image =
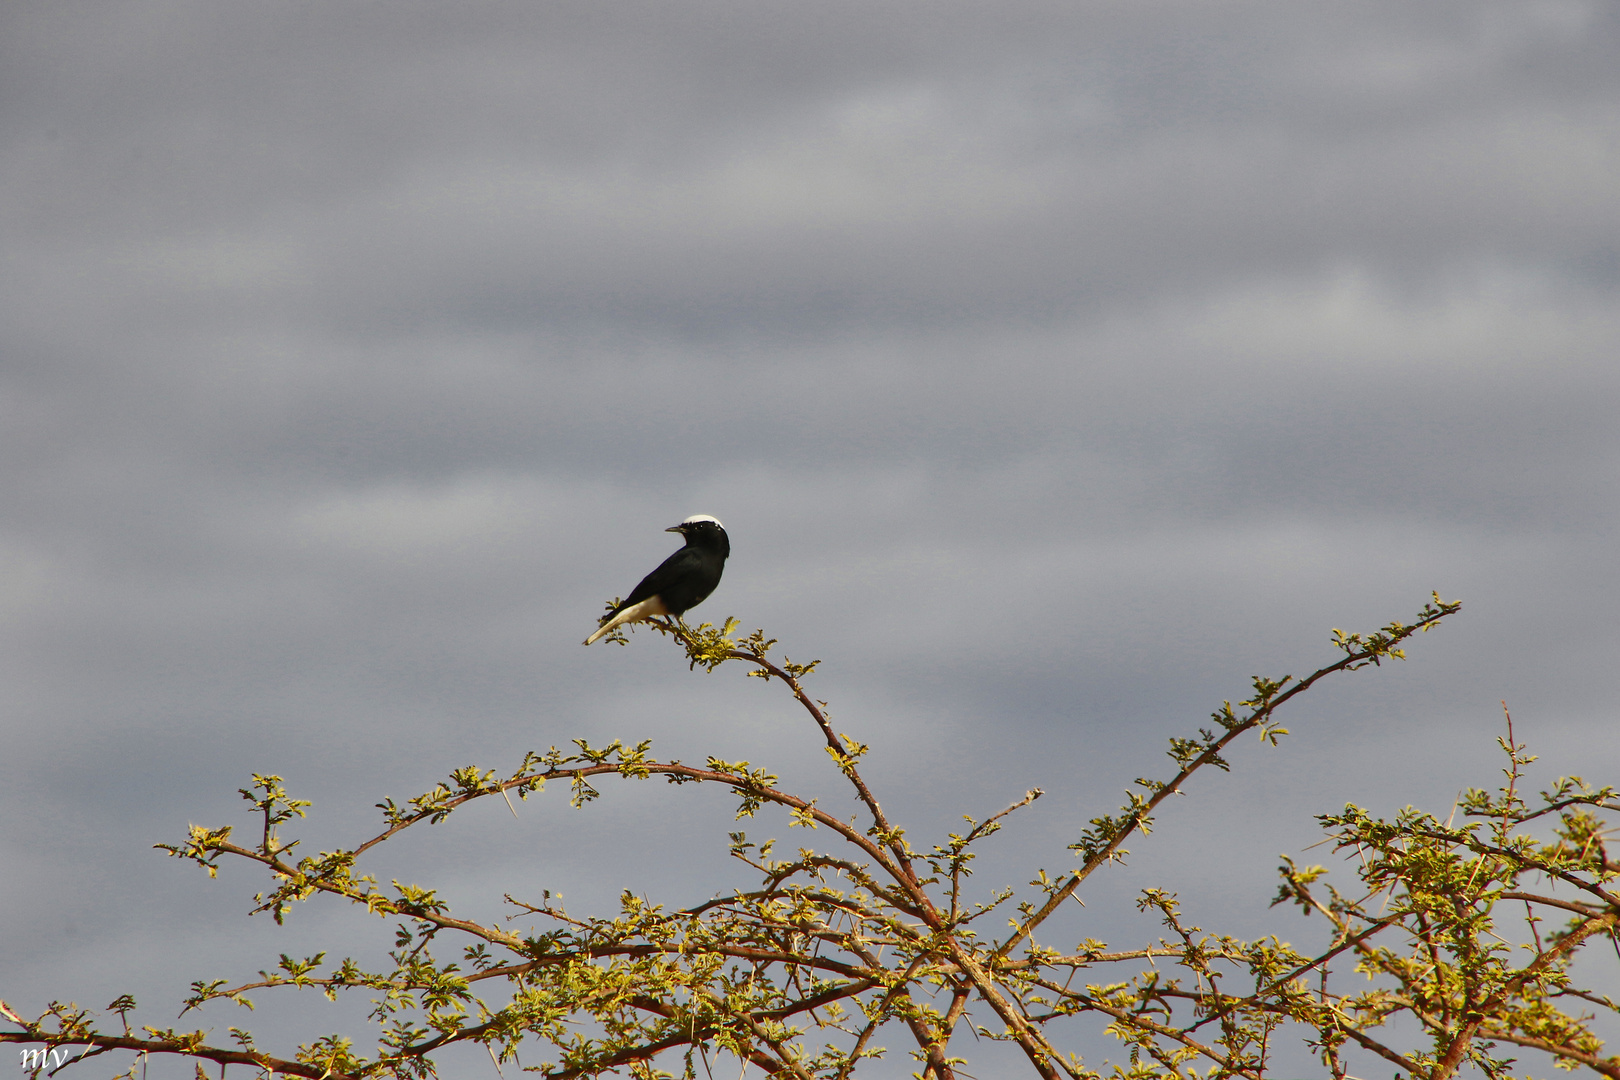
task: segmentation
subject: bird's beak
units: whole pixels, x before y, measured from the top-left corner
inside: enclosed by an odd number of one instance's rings
[[[684,530],[682,525],[679,525],[670,527],[665,530],[667,532],[671,532],[682,533]]]

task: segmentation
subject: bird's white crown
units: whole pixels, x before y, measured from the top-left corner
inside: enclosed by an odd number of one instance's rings
[[[724,529],[723,525],[718,518],[707,514],[697,514],[689,517],[680,523],[683,525],[695,524],[703,522],[710,522]]]

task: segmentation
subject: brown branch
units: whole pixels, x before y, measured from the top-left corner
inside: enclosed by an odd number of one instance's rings
[[[750,1025],[750,1030],[769,1045],[777,1046],[758,1033],[760,1020],[782,1020],[836,1001],[856,996],[880,984],[875,978],[864,978],[843,986],[829,988],[778,1008],[740,1013],[726,1008],[723,1001],[702,988],[694,988],[694,992],[708,1000],[720,1015],[728,1015]],[[692,1025],[686,1034],[632,1047],[578,1068],[544,1075],[560,1078],[576,1076],[595,1069],[649,1058],[675,1046],[698,1043],[720,1031],[718,1025],[707,1023],[701,1026]],[[420,1057],[448,1045],[471,1040],[482,1041],[483,1037],[507,1025],[503,1010],[483,1024],[442,1033],[433,1038],[400,1049],[403,1056]],[[680,1009],[659,998],[638,996],[624,999],[624,1004],[666,1019],[678,1019]],[[752,1063],[773,1073],[782,1069],[782,1063],[763,1055],[749,1055]]]
[[[634,1047],[630,1047],[583,1064],[540,1074],[548,1080],[570,1080],[590,1074],[599,1074],[599,1070],[638,1061],[649,1061],[658,1054],[682,1045],[698,1045],[701,1036],[706,1037],[715,1034],[714,1028],[705,1028],[694,1034],[675,1036]],[[781,1072],[782,1066],[769,1056],[751,1048],[744,1047],[742,1055],[752,1064],[771,1075]]]
[[[1527,857],[1510,849],[1495,847],[1480,842],[1469,833],[1411,827],[1409,835],[1463,847],[1477,855],[1492,856],[1514,863],[1521,873],[1527,870],[1563,881],[1600,899],[1605,909],[1620,910],[1620,898],[1604,889],[1598,884],[1538,859]]]
[[[755,1039],[765,1044],[776,1056],[782,1067],[800,1080],[811,1080],[810,1076],[790,1053],[785,1049],[782,1041],[774,1038],[765,1031],[753,1014],[745,1012],[740,1014],[732,1013],[736,1020],[745,1026]],[[705,999],[721,1013],[726,1013],[725,1002],[717,995],[703,987],[693,987],[694,994]]]
[[[1415,1076],[1422,1070],[1417,1063],[1404,1055],[1365,1035],[1357,1028],[1349,1026],[1341,1026],[1334,1029],[1355,1041],[1364,1048],[1407,1070],[1410,1076]]]
[[[515,934],[443,913],[432,905],[384,896],[373,882],[352,878],[357,856],[425,818],[436,819],[474,799],[515,788],[536,789],[549,780],[572,780],[578,789],[589,778],[612,773],[637,779],[656,774],[678,781],[720,783],[744,795],[746,809],[765,803],[786,807],[853,844],[899,887],[878,884],[865,865],[808,858],[783,866],[743,859],[766,875],[767,889],[708,901],[680,915],[695,919],[718,907],[731,907],[725,917],[744,920],[762,930],[757,936],[739,935],[763,945],[689,945],[694,952],[752,963],[773,984],[777,979],[768,966],[781,965],[788,970],[779,985],[770,985],[769,1001],[782,1002],[790,993],[802,996],[771,1009],[736,1007],[693,978],[687,988],[696,1000],[709,1002],[718,1019],[660,1039],[650,1038],[663,1024],[629,1014],[641,1028],[634,1033],[647,1041],[549,1076],[568,1077],[650,1059],[679,1045],[695,1045],[720,1030],[742,1035],[738,1052],[749,1062],[770,1073],[786,1073],[809,1080],[802,1061],[803,1047],[794,1035],[780,1039],[772,1029],[789,1017],[877,989],[896,976],[845,1060],[840,1075],[851,1072],[873,1033],[893,1016],[904,1020],[927,1058],[926,1074],[947,1080],[954,1076],[943,1055],[971,997],[976,995],[994,1011],[1044,1080],[1059,1080],[1059,1068],[1073,1078],[1080,1075],[1051,1045],[1036,1019],[1028,1015],[1031,993],[1022,975],[1008,980],[1008,974],[1046,966],[1076,967],[1158,955],[1187,957],[1187,949],[1142,950],[1109,954],[1083,954],[1045,962],[1034,956],[1011,962],[1007,956],[1059,907],[1092,872],[1115,856],[1124,841],[1199,768],[1220,761],[1220,754],[1240,735],[1268,722],[1277,709],[1330,673],[1377,662],[1402,641],[1457,609],[1443,604],[1440,609],[1408,627],[1395,627],[1389,640],[1377,640],[1283,690],[1281,684],[1267,683],[1254,697],[1265,700],[1213,742],[1124,818],[1116,835],[1050,895],[1042,909],[1026,918],[994,952],[983,952],[959,932],[957,900],[962,868],[954,865],[950,880],[952,903],[949,917],[943,916],[924,884],[937,884],[940,877],[919,878],[912,861],[918,856],[891,824],[857,770],[848,749],[821,709],[803,690],[796,665],[777,666],[767,659],[757,637],[750,648],[706,651],[704,663],[719,664],[715,657],[743,660],[768,677],[781,679],[814,720],[873,820],[873,828],[864,832],[852,820],[843,821],[802,799],[737,772],[639,760],[641,748],[630,754],[621,747],[619,763],[605,763],[613,748],[601,753],[587,748],[584,760],[595,763],[564,769],[553,763],[546,770],[491,783],[457,772],[462,792],[453,796],[443,786],[416,804],[431,803],[353,849],[295,865],[287,860],[291,848],[278,848],[268,832],[258,852],[218,838],[193,843],[189,849],[199,861],[212,851],[237,855],[262,864],[283,880],[260,911],[273,907],[278,912],[316,891],[337,894],[385,915],[399,914],[432,928],[422,932],[430,937],[435,929],[454,929],[533,957],[536,947]],[[1346,938],[1326,954],[1267,984],[1251,998],[1237,999],[1184,1031],[1094,1001],[1088,1005],[1120,1022],[1192,1050],[1240,1075],[1258,1075],[1234,1047],[1205,1046],[1190,1036],[1197,1028],[1286,983],[1348,949],[1363,949],[1364,941],[1396,919],[1392,915]],[[661,945],[602,944],[577,946],[560,953],[461,976],[469,982],[500,977],[514,979],[549,966],[584,958],[686,954],[685,949]],[[819,906],[815,927],[838,925],[848,918],[847,933],[808,929],[739,909],[779,897],[802,897]],[[452,1030],[400,1050],[401,1057],[419,1058],[448,1043],[491,1039],[492,1034],[515,1025],[521,1038],[522,1017],[501,1011],[485,1024]],[[871,894],[871,904],[838,898],[812,889],[781,889],[782,883],[802,874],[800,881],[827,881],[819,868],[825,864],[846,872]],[[950,984],[951,1001],[942,1021],[931,1006],[919,1006],[910,996],[917,979],[937,974]],[[875,923],[889,928],[877,938],[896,938],[896,968],[887,968],[861,944],[860,932]],[[683,1023],[690,1011],[653,996],[616,999],[629,1008]],[[967,845],[987,835],[997,821],[1040,796],[1039,789],[972,829],[950,858],[959,858]],[[283,980],[277,978],[217,994],[219,998],[266,986],[304,982],[325,987],[371,985],[361,981],[304,978]],[[805,994],[814,970],[835,972],[850,982]],[[824,944],[866,961],[866,968],[818,955]],[[520,905],[533,912],[542,912],[584,931],[596,926],[544,908]],[[694,640],[683,625],[673,620],[660,626],[691,646]],[[1239,962],[1243,957],[1217,951],[1205,959]],[[311,1076],[310,1067],[284,1069],[278,1062],[274,1067],[291,1075]],[[903,972],[896,970],[901,949],[914,952]],[[1350,933],[1348,920],[1332,920],[1342,936]],[[259,1056],[238,1054],[229,1060],[259,1063]],[[524,767],[544,763],[544,759],[525,758]],[[907,925],[900,917],[912,916],[922,925]],[[776,931],[793,934],[784,945]],[[1352,1030],[1345,1036],[1365,1041]],[[1553,953],[1538,955],[1539,964]],[[831,1025],[853,1035],[844,1025]],[[395,1062],[391,1054],[381,1064]]]
[[[1024,922],[995,951],[996,957],[1005,957],[1066,901],[1089,875],[1110,859],[1120,846],[1163,801],[1179,791],[1181,786],[1194,772],[1215,760],[1230,743],[1268,718],[1283,704],[1307,690],[1327,675],[1375,661],[1388,652],[1387,648],[1382,652],[1370,648],[1347,654],[1343,659],[1316,671],[1252,712],[1249,718],[1232,728],[1154,793],[1123,829],[1050,896],[1047,902]],[[1405,632],[1386,645],[1392,646],[1433,625],[1458,608],[1447,605],[1406,627]]]
[[[1493,1027],[1486,1027],[1482,1033],[1483,1037],[1541,1050],[1551,1055],[1575,1061],[1615,1080],[1620,1080],[1620,1057],[1600,1058],[1591,1054],[1544,1040]]]
[[[339,1073],[325,1067],[277,1058],[264,1054],[243,1052],[174,1040],[147,1039],[87,1033],[58,1037],[42,1031],[37,1033],[26,1032],[0,1032],[0,1043],[28,1044],[42,1043],[49,1047],[81,1045],[106,1050],[124,1049],[149,1054],[167,1054],[209,1060],[223,1065],[234,1064],[250,1065],[264,1071],[308,1078],[312,1080],[360,1080],[375,1064],[360,1073]]]
[[[1518,892],[1504,892],[1498,895],[1500,899],[1517,900],[1560,908],[1588,918],[1601,915],[1603,910],[1590,906],[1534,894]]]
[[[1390,915],[1376,921],[1354,936],[1345,939],[1338,945],[1318,957],[1298,966],[1286,974],[1275,979],[1251,995],[1233,999],[1230,1005],[1209,1014],[1205,1018],[1185,1030],[1191,1032],[1214,1020],[1222,1019],[1238,1008],[1251,1001],[1255,1001],[1351,948],[1358,948],[1365,940],[1399,920],[1400,915]]]
[[[1611,1011],[1620,1010],[1615,1001],[1607,996],[1571,988],[1567,988],[1551,992],[1547,995],[1553,998],[1566,996],[1578,999]]]
[[[857,885],[870,891],[879,899],[896,909],[920,919],[922,913],[905,896],[881,885],[853,864],[830,857],[818,856],[794,864],[782,873],[769,875],[778,882],[776,887],[718,897],[681,910],[681,915],[698,915],[715,908],[750,900],[762,900],[781,895],[780,883],[801,870],[830,865],[850,873]],[[867,919],[876,919],[881,917],[865,910],[852,900],[834,897],[816,889],[801,887],[801,894],[813,896],[821,902]]]
[[[802,799],[735,774],[672,763],[640,763],[634,767],[640,773],[683,777],[690,780],[722,784],[750,796],[796,810],[835,832],[879,863],[918,905],[917,914],[932,924],[940,917],[915,877],[893,862],[889,853],[853,826]],[[288,880],[302,880],[315,889],[437,926],[462,931],[521,952],[522,940],[515,935],[468,920],[456,919],[375,894],[344,888],[330,880],[286,863],[274,853],[266,853],[217,839],[209,843],[208,849],[233,854],[262,864]],[[625,773],[622,764],[603,764],[514,778],[489,789],[468,793],[447,801],[441,809],[453,809],[466,802],[537,781]],[[400,824],[355,849],[352,856],[406,827]]]
[[[981,998],[996,1012],[1036,1070],[1046,1080],[1057,1080],[1057,1072],[1051,1063],[1056,1060],[1069,1073],[1067,1064],[1041,1033],[1001,994],[999,986],[953,934],[946,933],[943,938],[954,958]]]
[[[1533,961],[1504,982],[1497,992],[1470,1010],[1469,1018],[1457,1032],[1432,1075],[1431,1080],[1446,1080],[1459,1068],[1475,1034],[1486,1018],[1501,1006],[1508,996],[1519,993],[1528,982],[1562,956],[1572,952],[1582,941],[1596,933],[1615,928],[1617,916],[1612,913],[1599,917],[1589,917],[1586,923],[1573,930],[1552,948],[1538,955]]]
[[[565,952],[545,956],[526,962],[458,974],[458,979],[470,983],[496,978],[511,978],[549,967],[570,963],[582,957],[597,959],[609,957],[644,957],[656,955],[687,955],[680,948],[654,945],[632,945],[602,946],[582,945]],[[710,945],[704,947],[704,953],[769,964],[796,965],[834,973],[851,980],[871,982],[872,974],[867,969],[818,955],[807,955],[734,945]],[[206,1001],[228,999],[252,990],[285,986],[311,986],[329,989],[362,989],[415,990],[429,988],[430,983],[394,983],[385,978],[348,980],[336,978],[304,977],[300,979],[282,978],[251,983],[212,992]]]
[[[275,874],[290,880],[303,879],[306,884],[320,891],[338,895],[392,915],[400,915],[443,928],[460,930],[476,937],[520,951],[523,946],[523,940],[515,935],[468,920],[457,919],[418,907],[406,901],[390,899],[379,894],[347,889],[282,861],[273,854],[267,854],[222,840],[215,840],[209,845],[210,849],[236,855],[265,865]],[[256,910],[265,910],[274,905],[268,904]]]
[[[830,749],[844,759],[849,757],[848,750],[816,703],[804,690],[799,680],[758,653],[739,649],[729,649],[725,657],[754,664],[771,676],[784,682],[821,731]],[[878,801],[860,775],[853,762],[841,764],[840,769],[855,788],[859,797],[872,815],[875,829],[886,836],[889,848],[908,881],[915,886],[918,881],[906,847],[882,810]],[[671,632],[685,644],[691,643],[691,638],[676,620],[665,620]]]
[[[1245,1076],[1260,1080],[1260,1074],[1252,1070],[1245,1071],[1237,1066],[1228,1056],[1172,1027],[1152,1021],[1144,1015],[1130,1013],[1125,1010],[1110,1006],[1099,1000],[1093,998],[1087,1006],[1111,1017],[1128,1027],[1136,1027],[1183,1045],[1225,1068],[1235,1075]]]
[[[952,861],[950,900],[950,919],[955,924],[960,914],[960,893],[961,879],[966,863],[959,856],[968,846],[989,833],[991,829],[999,820],[1032,803],[1043,795],[1044,791],[1037,787],[1029,790],[1023,798],[974,826],[962,840],[955,853],[945,856]]]
[[[567,1080],[637,1061],[648,1061],[667,1050],[684,1045],[696,1045],[698,1040],[689,1036],[671,1036],[664,1039],[624,1049],[613,1054],[595,1059],[589,1063],[540,1074],[548,1080]],[[771,1074],[777,1071],[776,1063],[763,1055],[759,1055],[760,1059],[751,1062]],[[703,1031],[704,1036],[713,1033],[709,1031]]]
[[[904,999],[911,1007],[898,1014],[923,1052],[930,1068],[934,1070],[940,1080],[954,1080],[954,1072],[945,1061],[943,1052],[919,1016],[909,988],[929,956],[925,953],[914,958],[903,973],[893,983],[852,1050],[839,1074],[839,1080],[844,1080],[854,1066],[855,1056],[881,1024],[884,1014],[897,1000]],[[871,951],[852,943],[849,949],[876,970],[882,967],[881,963]]]
[[[751,1024],[749,1029],[757,1032],[759,1020],[780,1020],[863,993],[879,982],[868,978],[843,986],[835,986],[781,1007],[742,1014],[724,1009],[724,1003],[709,993],[700,994],[718,1007],[717,1011]],[[593,1070],[634,1061],[648,1061],[661,1052],[687,1044],[697,1044],[719,1032],[718,1024],[706,1023],[700,1027],[692,1025],[685,1035],[671,1036],[596,1059],[590,1064],[545,1075],[558,1078],[577,1077]],[[470,1028],[459,1028],[401,1050],[410,1057],[420,1057],[454,1043],[483,1040],[483,1036],[505,1026],[504,1016],[497,1014],[493,1019]],[[669,1020],[679,1017],[680,1010],[655,997],[636,996],[625,1000],[623,1004]],[[755,1051],[747,1060],[773,1074],[782,1069],[782,1063]]]
[[[1421,1069],[1417,1063],[1362,1033],[1358,1028],[1341,1022],[1333,1024],[1332,1029],[1352,1039],[1365,1048],[1406,1069],[1415,1076]],[[1435,1021],[1420,1012],[1410,1000],[1399,998],[1395,1007],[1379,1015],[1378,1023],[1382,1024],[1387,1014],[1403,1009],[1412,1013],[1423,1023],[1432,1029]],[[1251,1002],[1249,1007],[1290,1019],[1299,1019],[1278,1003]],[[1185,1000],[1196,1004],[1201,998],[1198,994],[1165,988],[1155,991],[1163,996]],[[1346,1020],[1337,1005],[1327,1005],[1336,1022]],[[1321,1029],[1320,1022],[1313,1024]],[[1088,1003],[1088,1007],[1095,1007],[1093,1003]],[[1300,1023],[1311,1023],[1301,1019]]]
[[[1186,949],[1166,947],[1143,947],[1145,948],[1111,953],[1079,954],[1041,959],[1028,958],[1014,961],[1004,961],[996,965],[996,971],[1013,971],[1045,967],[1062,967],[1083,968],[1098,964],[1183,955]],[[1213,954],[1218,958],[1239,962],[1247,959],[1244,953],[1223,953]]]

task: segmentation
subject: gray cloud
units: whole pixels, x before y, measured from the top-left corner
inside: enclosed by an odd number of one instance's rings
[[[819,690],[874,749],[872,777],[917,836],[992,810],[1037,782],[1053,793],[985,864],[1012,876],[1055,864],[1079,827],[1253,672],[1298,674],[1327,659],[1327,627],[1366,628],[1415,609],[1432,587],[1470,602],[1459,622],[1416,644],[1412,663],[1312,695],[1285,747],[1200,790],[1092,905],[1099,937],[1149,932],[1101,910],[1143,884],[1172,879],[1210,924],[1261,927],[1275,852],[1310,844],[1310,816],[1344,801],[1443,808],[1461,786],[1491,782],[1499,699],[1509,699],[1547,770],[1612,776],[1617,382],[1619,15],[1599,2],[1332,5],[1190,4],[308,5],[50,2],[0,13],[0,625],[4,676],[0,917],[0,980],[12,1005],[173,996],[192,978],[251,973],[276,953],[376,929],[315,909],[287,935],[242,923],[246,877],[212,890],[147,849],[197,821],[238,821],[235,787],[269,769],[316,798],[321,843],[358,835],[382,795],[409,795],[471,759],[493,767],[570,736],[651,738],[668,755],[762,760],[808,791],[840,798],[787,709],[750,680],[695,676],[645,634],[625,650],[577,647],[596,610],[669,550],[661,528],[698,509],[727,520],[737,553],[704,619],[734,614],[827,663]],[[480,906],[509,888],[561,888],[585,906],[630,885],[683,899],[723,882],[726,808],[627,790],[581,816],[541,805],[421,842],[396,867]],[[634,847],[633,867],[580,857],[614,844]],[[511,871],[513,845],[543,854]]]

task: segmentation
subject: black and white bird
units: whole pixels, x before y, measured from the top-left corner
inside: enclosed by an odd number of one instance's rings
[[[583,642],[590,645],[622,624],[664,615],[679,616],[708,597],[719,584],[729,552],[729,539],[720,521],[711,515],[697,514],[666,530],[682,534],[686,543],[640,582],[627,598],[608,615],[600,628]]]

